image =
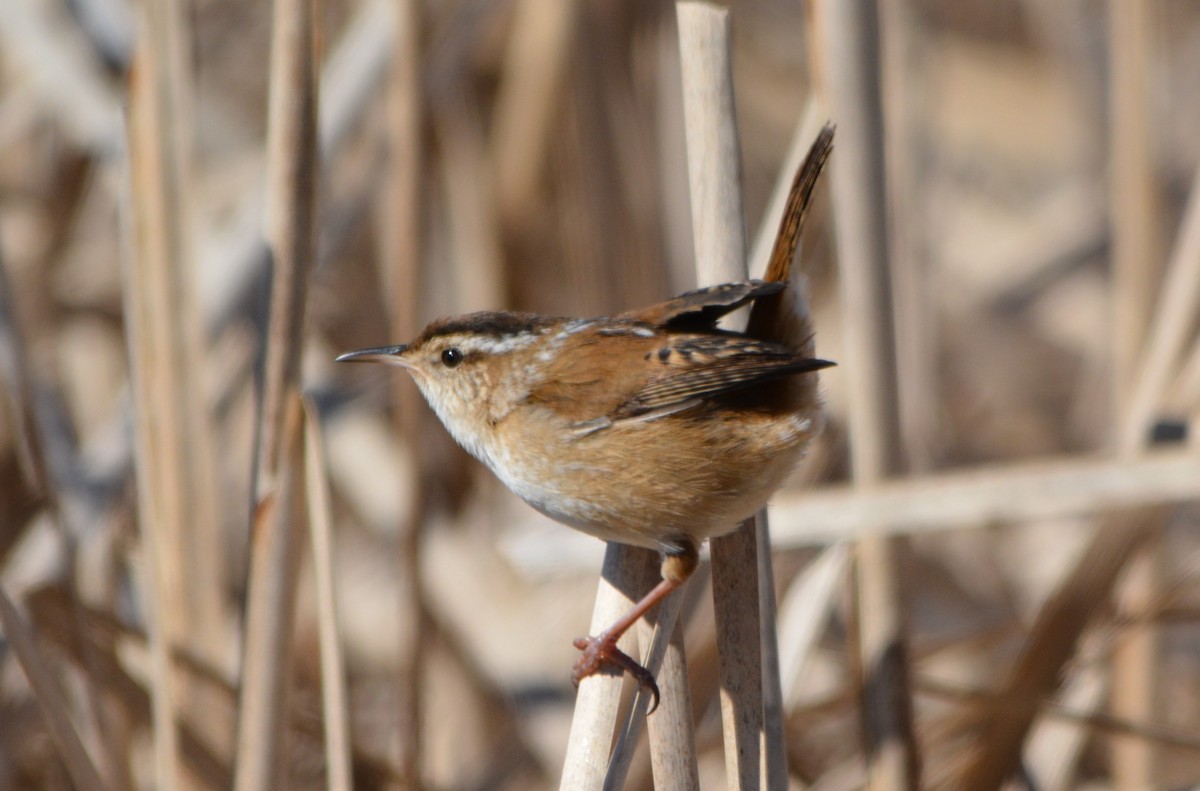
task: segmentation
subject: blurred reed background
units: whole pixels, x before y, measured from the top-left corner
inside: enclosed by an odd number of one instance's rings
[[[321,788],[537,789],[557,787],[571,714],[571,640],[587,627],[603,545],[536,516],[456,448],[400,375],[371,367],[333,368],[336,352],[406,339],[433,316],[490,307],[593,316],[647,303],[692,286],[691,237],[674,4],[561,0],[271,3],[7,0],[0,9],[0,372],[6,392],[0,436],[0,788]],[[804,118],[839,122],[839,145],[865,133],[885,154],[886,181],[857,197],[885,210],[890,284],[879,316],[842,310],[831,199],[824,188],[805,246],[821,356],[842,362],[825,376],[829,427],[773,513],[789,770],[794,788],[905,788],[904,773],[880,772],[864,747],[859,639],[873,621],[863,580],[890,573],[899,593],[888,605],[910,660],[900,699],[911,704],[925,788],[998,788],[1022,773],[1036,789],[1176,788],[1200,779],[1199,466],[1187,430],[1200,402],[1197,302],[1200,297],[1200,4],[1162,1],[879,2],[879,47],[859,47],[880,69],[882,129],[848,129],[838,84],[847,3],[749,0],[732,4],[735,79],[749,238],[778,221],[767,209]],[[700,579],[688,593],[686,636],[702,787],[724,787],[712,606]],[[895,342],[885,460],[865,481],[849,452],[855,403],[874,400],[855,371],[863,327]],[[862,530],[894,538],[883,569],[855,551]],[[645,750],[635,758],[627,788],[653,787]],[[322,689],[322,667],[346,683]]]

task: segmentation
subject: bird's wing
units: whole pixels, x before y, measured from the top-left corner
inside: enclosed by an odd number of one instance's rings
[[[650,372],[639,388],[614,409],[613,417],[632,417],[659,410],[672,410],[677,406],[719,396],[785,376],[818,370],[832,364],[825,361],[803,356],[785,346],[736,335],[681,335],[668,338],[645,358]]]
[[[731,333],[691,333],[652,331],[638,322],[591,327],[575,336],[572,354],[560,354],[545,362],[539,382],[529,390],[526,402],[551,409],[587,435],[624,419],[651,420],[681,411],[708,399],[784,376],[818,370],[832,364],[808,357],[782,345]],[[616,334],[623,334],[619,353],[604,353]]]
[[[760,297],[779,292],[785,287],[785,283],[772,283],[756,280],[748,280],[743,282],[727,283],[690,291],[668,300],[640,309],[620,314],[618,319],[642,323],[655,327],[697,331],[714,328],[720,317]]]

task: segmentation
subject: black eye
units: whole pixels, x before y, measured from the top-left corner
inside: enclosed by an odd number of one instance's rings
[[[449,368],[453,368],[457,366],[462,362],[464,355],[460,349],[451,347],[442,351],[441,356],[441,360],[444,365]]]

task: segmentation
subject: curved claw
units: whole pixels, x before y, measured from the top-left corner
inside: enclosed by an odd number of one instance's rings
[[[638,683],[640,687],[647,690],[653,698],[647,714],[653,713],[659,705],[660,695],[656,681],[650,671],[618,648],[615,637],[603,634],[598,637],[591,636],[577,639],[573,641],[574,646],[583,652],[573,669],[572,681],[575,686],[584,678],[606,670],[622,670],[629,673]]]

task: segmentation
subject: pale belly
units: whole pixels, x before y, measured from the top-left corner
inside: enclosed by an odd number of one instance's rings
[[[796,465],[812,433],[812,422],[786,417],[755,426],[752,437],[710,423],[693,429],[701,434],[687,435],[690,425],[634,424],[608,430],[625,432],[620,436],[595,436],[559,443],[553,452],[516,460],[512,454],[490,454],[483,459],[503,483],[535,509],[557,521],[599,538],[665,551],[726,534],[762,507]],[[604,452],[613,448],[622,449],[619,454]]]

